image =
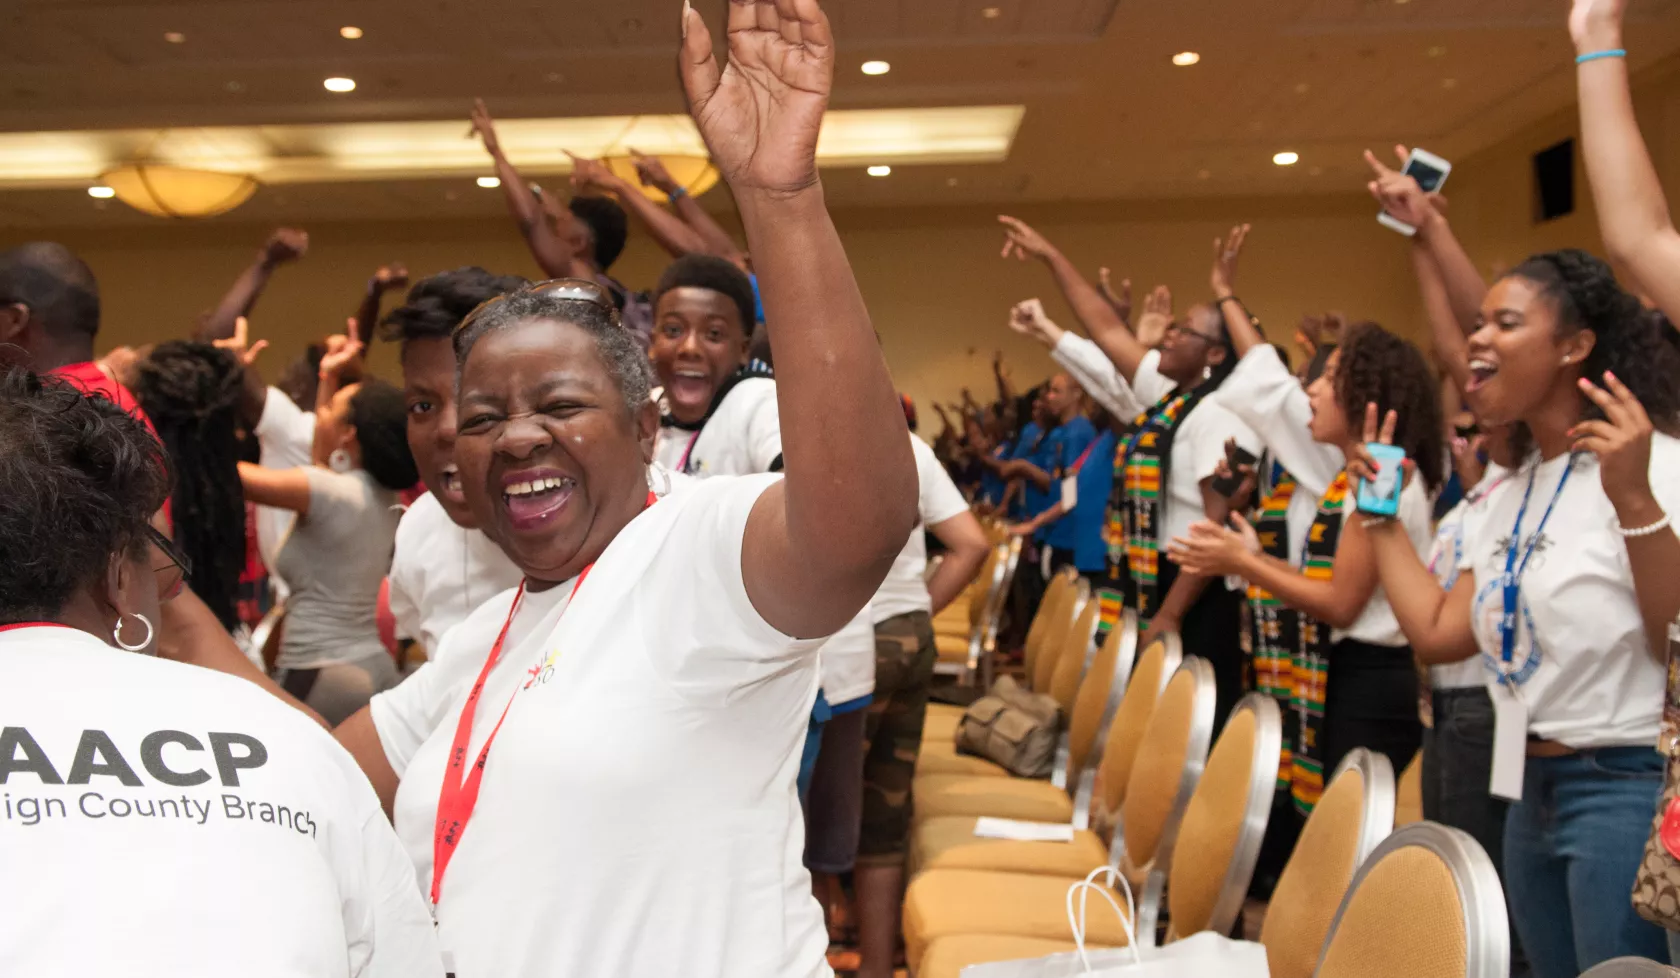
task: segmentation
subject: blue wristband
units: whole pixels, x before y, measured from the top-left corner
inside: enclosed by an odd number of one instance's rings
[[[668,195],[669,199],[674,201],[682,197],[688,196],[688,192],[685,188],[678,186],[671,191]]]
[[[1581,65],[1592,61],[1610,58],[1624,58],[1628,55],[1626,49],[1609,49],[1577,55],[1576,64]]]

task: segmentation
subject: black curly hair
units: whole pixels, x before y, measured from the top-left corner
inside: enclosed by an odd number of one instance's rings
[[[734,264],[724,259],[709,255],[691,254],[675,260],[663,273],[654,292],[653,301],[656,308],[662,298],[673,289],[688,287],[698,288],[720,293],[731,300],[739,312],[743,339],[752,336],[756,318],[756,305],[751,279]]]
[[[54,619],[79,589],[99,582],[114,554],[123,553],[144,560],[148,539],[147,524],[169,493],[170,474],[162,447],[140,422],[103,397],[88,397],[65,382],[37,376],[19,366],[0,371],[0,499],[0,554],[0,624]]]
[[[577,219],[589,227],[592,236],[593,258],[597,267],[603,271],[609,270],[624,250],[628,236],[628,218],[622,206],[608,197],[594,196],[581,196],[570,199],[567,207]]]
[[[377,378],[367,377],[362,380],[350,400],[347,420],[355,429],[362,456],[362,468],[387,490],[400,491],[413,487],[419,480],[419,473],[408,444],[406,398],[401,390]]]
[[[529,283],[520,276],[497,275],[477,266],[468,266],[436,274],[417,281],[408,292],[404,304],[391,310],[380,322],[380,337],[387,341],[405,344],[414,340],[450,337],[460,323],[478,306],[489,300],[517,290]]]
[[[1333,383],[1337,401],[1354,431],[1361,430],[1369,403],[1377,404],[1379,418],[1385,418],[1391,409],[1398,415],[1393,444],[1403,448],[1431,492],[1443,485],[1446,461],[1443,423],[1438,382],[1423,352],[1412,343],[1371,321],[1356,323],[1344,329],[1338,348],[1339,356]]]
[[[1577,248],[1537,254],[1509,271],[1504,277],[1521,277],[1536,285],[1555,306],[1559,334],[1567,335],[1581,329],[1590,330],[1597,339],[1582,366],[1582,375],[1600,385],[1607,370],[1623,382],[1644,407],[1657,431],[1680,437],[1680,350],[1667,334],[1671,330],[1665,318],[1644,309],[1638,299],[1620,286],[1607,262]],[[1520,425],[1512,438],[1519,458],[1532,447],[1532,435]],[[1588,400],[1585,417],[1602,418],[1602,412]]]
[[[238,581],[245,565],[246,545],[244,497],[237,466],[240,455],[239,421],[242,369],[235,356],[206,342],[171,341],[160,344],[139,365],[134,393],[156,429],[179,480],[171,496],[176,543],[191,562],[193,589],[229,631],[237,626]]]

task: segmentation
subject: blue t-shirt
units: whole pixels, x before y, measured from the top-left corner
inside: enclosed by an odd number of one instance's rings
[[[1021,520],[1031,519],[1049,507],[1050,502],[1046,500],[1046,494],[1039,491],[1030,481],[1026,481],[1021,494],[1017,496],[1017,501],[1012,508],[1011,517]],[[1025,460],[1037,464],[1038,453],[1033,444],[1039,440],[1041,429],[1035,422],[1029,422],[1023,428],[1015,445],[1002,457],[1006,460]]]
[[[748,273],[748,277],[754,294],[755,316],[756,323],[765,323],[765,318],[764,309],[760,290],[756,274],[752,273]],[[749,325],[749,332],[752,330]]]
[[[1002,500],[1007,490],[1007,482],[989,468],[983,468],[980,477],[980,498],[995,508]],[[993,458],[1004,462],[1010,458],[1010,445],[1001,445],[993,453]]]
[[[1096,438],[1095,426],[1085,417],[1081,415],[1051,431],[1041,444],[1039,456],[1031,461],[1052,476],[1049,492],[1040,494],[1045,502],[1031,514],[1035,516],[1059,502],[1061,493],[1060,481]],[[1049,535],[1057,524],[1053,523],[1035,533],[1035,539],[1052,545]],[[1029,479],[1027,486],[1028,493],[1036,491]]]
[[[1046,543],[1059,549],[1073,550],[1073,563],[1080,572],[1096,572],[1106,568],[1107,548],[1103,538],[1103,529],[1114,476],[1114,459],[1118,446],[1118,436],[1112,432],[1104,432],[1095,440],[1089,455],[1076,473],[1077,497],[1073,511],[1049,525]]]

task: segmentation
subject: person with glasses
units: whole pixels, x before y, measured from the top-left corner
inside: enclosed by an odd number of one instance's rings
[[[0,957],[9,972],[50,978],[112,973],[157,978],[201,971],[207,960],[228,973],[339,977],[349,974],[443,975],[433,932],[400,844],[378,810],[378,801],[351,758],[311,721],[247,682],[156,657],[162,608],[185,597],[188,562],[152,523],[171,482],[167,458],[154,436],[113,402],[84,396],[71,384],[14,367],[0,372],[0,547],[0,767],[0,864],[17,884],[0,893]],[[253,907],[285,908],[280,925],[271,913],[253,913]]]
[[[394,537],[401,514],[397,493],[414,485],[419,476],[407,440],[407,407],[402,391],[374,378],[342,384],[343,374],[360,360],[361,343],[353,340],[322,359],[316,413],[315,456],[325,464],[275,470],[243,462],[238,466],[246,497],[254,503],[297,512],[298,521],[279,552],[275,566],[290,588],[276,666],[280,685],[335,726],[355,713],[377,692],[395,685],[399,678],[394,660],[380,639],[376,618],[379,591],[391,564]]]
[[[740,205],[760,276],[775,353],[788,386],[780,401],[786,472],[668,484],[650,469],[659,423],[647,360],[590,282],[538,285],[482,307],[455,333],[460,395],[456,458],[468,504],[484,529],[526,574],[522,587],[488,603],[444,638],[432,684],[405,683],[372,704],[378,742],[353,745],[374,783],[395,800],[394,818],[437,914],[440,943],[461,975],[816,976],[827,974],[825,928],[805,867],[796,771],[819,678],[817,648],[867,605],[917,522],[917,478],[903,415],[843,248],[825,206],[814,150],[832,82],[834,49],[827,19],[815,0],[731,4],[727,68],[714,56],[712,35],[697,10],[685,12],[681,73],[698,128]]]

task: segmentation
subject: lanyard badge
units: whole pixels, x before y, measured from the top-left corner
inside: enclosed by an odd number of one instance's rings
[[[1500,680],[1507,685],[1512,683],[1512,665],[1514,657],[1518,615],[1520,606],[1520,585],[1530,560],[1574,467],[1575,454],[1571,454],[1552,497],[1531,536],[1526,548],[1521,547],[1522,526],[1531,497],[1538,470],[1538,465],[1530,472],[1530,476],[1508,545],[1504,571],[1501,577],[1502,595],[1502,613],[1499,624],[1501,647]],[[1519,549],[1523,550],[1520,564],[1518,558]]]

